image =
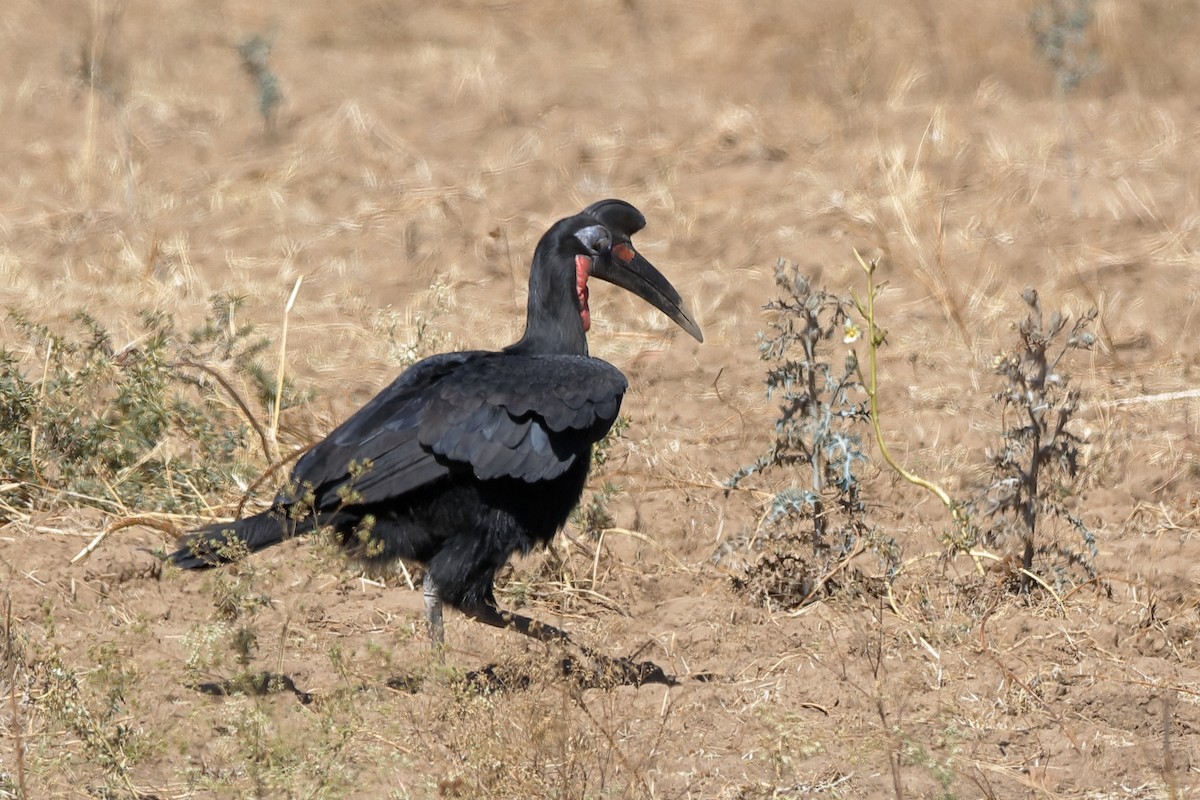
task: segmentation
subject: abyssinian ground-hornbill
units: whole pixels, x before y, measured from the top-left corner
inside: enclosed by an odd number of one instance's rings
[[[442,354],[418,362],[298,460],[289,483],[266,512],[233,522],[214,524],[184,537],[170,559],[181,568],[198,568],[227,561],[235,551],[255,551],[327,525],[352,554],[369,561],[409,559],[426,565],[425,607],[434,644],[443,642],[441,606],[443,600],[476,620],[547,640],[570,640],[562,630],[498,608],[493,593],[494,575],[514,553],[549,543],[579,501],[590,466],[592,445],[606,434],[615,421],[627,383],[621,372],[603,360],[589,357],[586,336],[590,323],[588,278],[596,277],[625,288],[657,307],[699,342],[703,335],[674,287],[632,247],[631,236],[645,226],[644,216],[631,204],[610,198],[554,224],[537,244],[530,273],[526,328],[521,340],[497,352],[471,351]]]

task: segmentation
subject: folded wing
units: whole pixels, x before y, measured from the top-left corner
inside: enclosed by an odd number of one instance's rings
[[[525,355],[477,351],[436,356],[417,363],[300,459],[292,474],[292,487],[279,498],[284,504],[294,502],[311,490],[314,509],[327,510],[345,502],[351,491],[355,503],[373,504],[395,500],[457,471],[470,470],[478,480],[510,478],[532,483],[558,477],[580,458],[586,457],[592,444],[603,437],[615,420],[627,385],[623,374],[606,362],[585,356]]]

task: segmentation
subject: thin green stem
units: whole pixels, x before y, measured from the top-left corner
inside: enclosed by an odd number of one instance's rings
[[[877,326],[875,320],[875,304],[878,288],[874,281],[874,272],[878,262],[874,260],[867,262],[856,249],[853,253],[867,277],[866,303],[854,296],[855,305],[867,323],[868,377],[863,382],[869,399],[871,422],[879,449],[886,463],[904,480],[934,494],[947,508],[958,531],[958,539],[954,543],[956,547],[968,553],[973,560],[978,574],[983,575],[984,569],[980,557],[970,549],[974,538],[969,518],[962,506],[957,502],[940,486],[907,470],[896,461],[885,443],[881,426],[878,402],[877,355],[879,345],[883,343],[884,334]]]

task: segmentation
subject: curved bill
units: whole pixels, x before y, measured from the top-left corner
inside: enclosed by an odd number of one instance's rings
[[[671,283],[627,241],[615,241],[610,250],[595,258],[590,274],[627,290],[655,306],[699,342],[703,342],[703,334],[688,310],[681,296]]]

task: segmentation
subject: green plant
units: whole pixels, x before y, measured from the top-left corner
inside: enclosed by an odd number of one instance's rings
[[[1099,55],[1089,33],[1095,20],[1091,0],[1043,0],[1029,13],[1028,26],[1039,53],[1050,65],[1054,71],[1057,91],[1064,95],[1076,89],[1084,79],[1099,70]]]
[[[20,487],[6,496],[9,504],[44,507],[65,501],[119,511],[130,509],[188,513],[208,508],[209,498],[240,482],[238,474],[250,457],[251,428],[263,436],[258,411],[251,409],[229,376],[243,379],[261,405],[273,402],[276,380],[258,362],[267,340],[255,336],[252,327],[233,324],[238,299],[224,296],[213,299],[211,318],[187,335],[178,331],[169,315],[148,311],[141,314],[142,335],[120,349],[100,322],[84,311],[76,312],[65,329],[55,330],[15,310],[8,313],[8,322],[17,335],[0,350],[0,473]],[[284,388],[284,406],[307,400],[288,383]]]
[[[1098,315],[1094,309],[1084,314],[1067,330],[1067,317],[1057,312],[1045,321],[1037,292],[1030,288],[1022,296],[1031,311],[1018,326],[1020,342],[1017,352],[996,358],[996,371],[1007,383],[994,397],[1004,414],[1015,411],[1015,417],[1002,433],[1004,447],[990,458],[994,477],[982,497],[965,503],[953,498],[942,487],[903,468],[891,455],[879,429],[877,351],[885,336],[876,324],[875,303],[880,286],[873,280],[877,264],[858,258],[867,278],[866,298],[854,302],[867,327],[868,367],[866,385],[877,441],[884,459],[904,480],[932,492],[944,503],[955,524],[947,540],[952,549],[973,556],[978,573],[983,574],[980,558],[994,555],[974,549],[978,543],[994,547],[1013,534],[1023,542],[1019,583],[1024,592],[1035,579],[1032,567],[1035,551],[1059,556],[1053,567],[1061,578],[1072,568],[1081,568],[1089,579],[1094,577],[1097,551],[1093,534],[1064,502],[1073,494],[1079,473],[1079,437],[1066,429],[1079,404],[1079,390],[1068,388],[1069,376],[1058,367],[1071,351],[1092,349],[1096,337],[1087,329]],[[1079,550],[1059,541],[1036,543],[1039,520],[1047,515],[1067,521],[1079,533],[1085,549]],[[995,525],[988,531],[979,530],[978,517],[990,517]]]
[[[961,501],[953,497],[940,485],[903,467],[892,454],[882,433],[878,375],[878,349],[886,341],[886,332],[877,325],[876,302],[883,285],[875,281],[878,260],[867,261],[855,250],[855,257],[866,278],[866,290],[864,298],[854,297],[854,304],[866,327],[867,371],[864,381],[864,389],[869,399],[871,424],[882,459],[901,479],[935,495],[948,511],[954,526],[944,539],[952,552],[966,553],[973,558],[977,574],[984,574],[981,558],[984,554],[973,549],[977,543],[979,535],[968,509]]]
[[[975,503],[977,512],[993,520],[993,527],[984,533],[985,542],[994,545],[1013,537],[1022,543],[1020,588],[1025,592],[1030,588],[1034,556],[1038,553],[1057,557],[1052,566],[1061,578],[1071,568],[1081,568],[1089,579],[1095,577],[1095,559],[1098,554],[1094,536],[1081,519],[1069,510],[1067,502],[1073,496],[1080,471],[1080,437],[1067,428],[1079,406],[1080,390],[1071,387],[1064,361],[1072,352],[1091,350],[1096,338],[1088,329],[1098,314],[1093,308],[1068,325],[1068,317],[1056,311],[1046,320],[1037,291],[1029,287],[1021,296],[1030,310],[1017,329],[1020,342],[1014,352],[997,356],[994,367],[1004,383],[994,397],[1005,416],[1001,449],[990,456],[993,477],[982,498]],[[1050,519],[1065,520],[1077,533],[1083,545],[1082,549],[1049,535],[1044,529]]]
[[[396,366],[406,369],[418,361],[431,355],[453,349],[451,338],[443,326],[451,308],[452,293],[450,288],[440,277],[430,285],[421,298],[415,301],[413,309],[404,315],[389,307],[375,311],[372,316],[371,327],[376,334],[386,338],[388,359]]]
[[[962,736],[952,723],[940,729],[933,749],[910,736],[904,736],[902,754],[908,763],[925,769],[928,775],[936,784],[939,790],[938,797],[942,800],[956,800],[955,786],[958,777],[957,764],[963,748],[959,743]]]
[[[259,573],[253,562],[239,558],[239,569],[213,571],[208,588],[213,601],[216,620],[208,624],[195,626],[183,637],[187,653],[185,664],[187,676],[193,687],[207,687],[214,693],[240,693],[257,694],[282,689],[281,677],[254,668],[260,638],[256,622],[260,611],[270,605],[270,598],[260,587]],[[227,654],[232,654],[234,663],[227,668]]]
[[[102,787],[89,787],[92,793],[101,796],[139,796],[132,782],[132,768],[154,751],[154,741],[134,719],[130,712],[138,682],[136,670],[110,646],[102,646],[95,654],[97,667],[84,676],[62,662],[56,654],[39,663],[42,682],[37,708],[54,725],[68,733],[83,763],[99,769],[105,780]]]
[[[203,370],[212,380],[223,376],[213,368],[231,373],[248,381],[252,396],[263,409],[273,408],[278,387],[278,376],[261,360],[271,344],[267,338],[257,334],[256,326],[249,323],[238,323],[245,296],[220,293],[210,299],[210,311],[205,321],[184,338],[179,336],[178,354],[180,358],[178,365]],[[284,377],[279,409],[284,410],[309,402],[313,392],[298,390],[292,379]],[[179,378],[193,382],[199,388],[207,390],[212,388],[204,377],[190,378],[184,372]],[[236,395],[234,390],[226,388],[227,394]]]
[[[857,360],[852,350],[843,350],[840,366],[824,350],[854,343],[861,333],[848,314],[853,302],[816,287],[793,266],[781,259],[776,266],[775,282],[782,295],[764,307],[773,313],[769,334],[760,334],[759,354],[769,365],[765,381],[768,396],[780,402],[772,446],[753,463],[738,470],[726,483],[732,489],[754,474],[781,469],[798,476],[789,487],[776,492],[763,521],[776,545],[768,551],[752,573],[734,581],[766,602],[793,606],[812,598],[826,584],[835,566],[869,546],[883,559],[890,574],[897,564],[896,544],[882,537],[867,521],[867,507],[861,495],[859,472],[867,462],[859,431],[871,418]]]
[[[1082,81],[1099,70],[1099,55],[1091,31],[1095,19],[1092,9],[1092,0],[1042,0],[1030,13],[1028,20],[1029,29],[1039,53],[1054,72],[1054,93],[1059,102],[1063,153],[1068,173],[1073,211],[1078,214],[1082,189],[1079,179],[1069,113],[1064,101],[1067,95],[1076,90]]]
[[[255,84],[258,98],[258,108],[267,133],[274,133],[276,126],[276,114],[283,100],[283,94],[279,79],[271,69],[268,62],[273,43],[269,38],[259,35],[245,37],[237,46],[243,69]]]

